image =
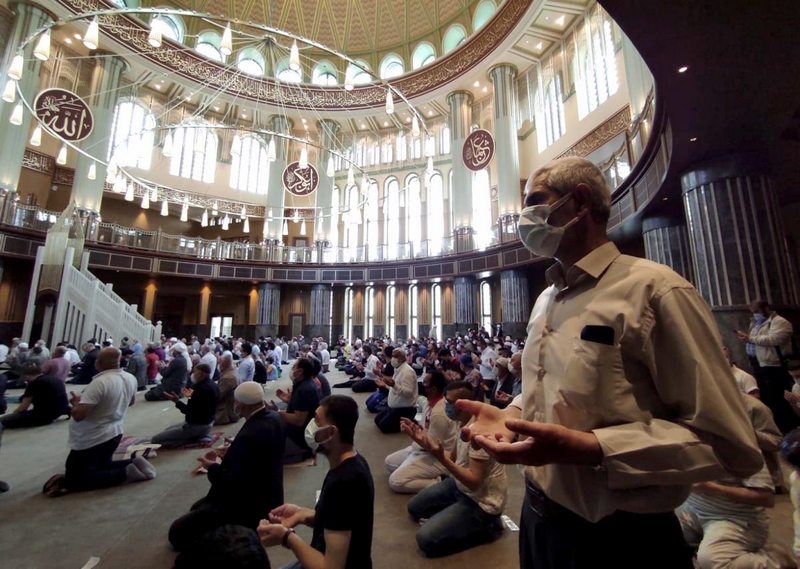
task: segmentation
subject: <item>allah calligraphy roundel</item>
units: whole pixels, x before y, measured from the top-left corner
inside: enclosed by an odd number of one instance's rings
[[[479,129],[472,132],[465,141],[462,151],[462,155],[463,161],[467,168],[473,171],[478,171],[486,168],[493,158],[495,150],[495,145],[492,135],[487,130]]]
[[[304,196],[312,193],[317,189],[319,181],[319,176],[318,172],[314,166],[309,163],[306,168],[300,168],[299,162],[296,161],[289,164],[283,172],[282,178],[285,189],[290,193],[297,196]]]
[[[82,140],[89,136],[93,127],[93,115],[86,103],[76,94],[66,90],[57,88],[50,88],[40,92],[34,102],[33,110],[38,119],[44,127],[64,140],[73,142]]]

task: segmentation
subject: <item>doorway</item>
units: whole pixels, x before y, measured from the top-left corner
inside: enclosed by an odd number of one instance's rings
[[[290,314],[290,336],[295,337],[299,336],[302,332],[304,314]]]
[[[214,316],[211,316],[210,323],[210,335],[212,338],[223,337],[230,337],[233,323],[233,316],[221,315]]]

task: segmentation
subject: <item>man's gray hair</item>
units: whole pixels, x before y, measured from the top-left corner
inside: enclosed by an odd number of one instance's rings
[[[552,161],[535,172],[532,178],[533,186],[542,185],[560,196],[565,195],[571,191],[579,184],[585,184],[590,188],[591,208],[592,217],[599,222],[607,222],[610,214],[611,193],[599,168],[591,162],[583,158],[575,157],[566,157]]]
[[[229,362],[233,362],[233,357],[232,352],[225,350],[221,355],[221,359]]]

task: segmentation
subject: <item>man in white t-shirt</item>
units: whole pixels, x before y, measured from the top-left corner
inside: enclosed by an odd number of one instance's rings
[[[100,351],[95,364],[98,372],[82,394],[72,393],[70,400],[73,406],[70,420],[68,445],[70,452],[66,461],[66,473],[53,476],[44,486],[43,493],[49,496],[57,496],[70,491],[81,491],[118,485],[124,482],[144,481],[155,478],[155,468],[143,457],[122,461],[112,461],[112,457],[123,435],[123,421],[128,407],[134,404],[137,386],[135,377],[120,369],[120,351],[113,347],[107,347]]]
[[[755,377],[743,370],[739,368],[734,364],[730,350],[725,346],[723,345],[722,349],[731,366],[732,371],[738,388],[743,393],[754,397],[760,400],[760,391]]]
[[[210,345],[208,343],[201,345],[200,352],[202,355],[199,363],[203,363],[209,366],[210,370],[211,370],[210,377],[213,378],[216,370],[217,363],[217,359]]]
[[[375,423],[383,433],[395,433],[400,432],[401,418],[413,419],[417,412],[418,386],[416,373],[407,362],[404,350],[397,348],[392,351],[391,362],[394,372],[393,377],[383,377],[376,380],[376,385],[380,388],[389,388],[387,407],[379,412],[375,418]]]

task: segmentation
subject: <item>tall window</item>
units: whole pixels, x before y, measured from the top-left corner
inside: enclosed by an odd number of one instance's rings
[[[489,21],[496,11],[496,7],[493,0],[482,0],[476,9],[473,16],[473,30],[476,31],[485,25]]]
[[[583,38],[579,40],[577,57],[575,59],[576,89],[578,96],[578,106],[579,118],[583,118],[612,95],[619,89],[611,22],[601,17],[599,12],[597,16],[587,20],[583,27]]]
[[[490,184],[489,173],[487,169],[483,169],[473,174],[473,228],[475,232],[475,244],[478,249],[484,249],[491,243],[492,237],[491,189]]]
[[[368,185],[367,201],[365,211],[366,236],[365,241],[367,245],[369,258],[372,260],[376,260],[380,258],[379,221],[379,191],[377,183],[373,179]]]
[[[263,76],[266,68],[265,62],[263,54],[256,49],[252,48],[245,48],[239,52],[237,62],[237,68],[244,73],[255,76]]]
[[[346,233],[346,245],[350,252],[350,256],[352,260],[356,259],[358,244],[358,232],[361,221],[361,212],[359,209],[359,189],[354,185],[347,188],[347,197],[345,225]]]
[[[173,130],[173,153],[171,158],[169,173],[173,175],[213,184],[217,159],[217,150],[218,140],[212,129],[203,124],[180,127]]]
[[[565,132],[565,119],[563,103],[563,96],[560,76],[549,72],[547,77],[539,76],[540,87],[535,100],[537,141],[540,152],[558,140]]]
[[[421,214],[420,189],[420,182],[419,177],[415,174],[411,174],[406,177],[404,195],[405,193],[406,221],[406,240],[410,245],[412,254],[417,255],[420,249],[422,221]]]
[[[417,69],[425,66],[431,63],[435,60],[435,50],[432,44],[427,42],[423,42],[418,44],[413,53],[412,58],[412,68]]]
[[[388,253],[387,256],[391,260],[397,258],[397,254],[400,237],[400,218],[399,195],[399,184],[396,178],[391,177],[385,182],[385,189],[384,208],[386,227],[386,244]]]
[[[334,65],[328,61],[323,60],[316,64],[312,72],[312,83],[321,86],[334,86],[338,84],[336,70]]]
[[[418,285],[411,285],[409,288],[409,320],[408,318],[409,326],[409,334],[415,338],[418,338],[419,334],[418,296]]]
[[[241,137],[237,135],[234,139],[231,150],[230,187],[252,193],[266,195],[270,164],[267,158],[267,146],[263,141],[254,136]]]
[[[386,333],[391,339],[395,340],[396,330],[396,315],[395,311],[396,295],[396,287],[392,285],[387,287],[386,292]]]
[[[374,334],[374,288],[370,286],[366,288],[365,293],[365,338],[371,338]]]
[[[450,129],[449,126],[444,126],[440,132],[440,146],[442,155],[446,155],[450,153],[451,139]]]
[[[364,60],[356,60],[358,66],[349,63],[346,73],[346,81],[349,81],[356,85],[366,84],[372,82],[372,77],[366,70],[370,69],[369,65]]]
[[[480,323],[488,333],[492,333],[492,305],[491,286],[488,281],[483,281],[480,286],[480,304],[481,308]]]
[[[225,58],[220,50],[221,38],[218,33],[211,31],[206,31],[198,34],[197,42],[195,48],[197,52],[212,60],[220,62],[224,62]]]
[[[179,16],[170,14],[157,14],[152,19],[150,23],[151,29],[155,29],[161,32],[162,38],[169,39],[182,44],[184,37],[184,26],[182,21]]]
[[[354,292],[351,286],[345,289],[344,300],[345,335],[352,342],[354,341],[353,334],[353,306]]]
[[[429,245],[428,246],[428,251],[430,255],[438,255],[442,252],[445,227],[444,209],[443,180],[441,173],[437,171],[431,175],[428,190],[428,219],[427,232]]]
[[[466,41],[466,31],[464,27],[459,24],[453,24],[446,32],[443,39],[443,48],[442,50],[444,54],[448,54],[465,41]]]
[[[143,169],[150,169],[156,122],[154,116],[147,108],[135,101],[124,101],[117,104],[112,129],[111,144],[108,150],[108,159],[114,156],[119,163]]]
[[[396,54],[389,54],[381,61],[379,74],[382,79],[390,79],[402,75],[404,72],[403,60]]]
[[[438,341],[442,339],[442,295],[441,286],[437,284],[432,285],[431,303],[432,325],[431,331]]]
[[[337,248],[339,243],[339,228],[340,192],[338,186],[334,186],[332,190],[330,218],[330,232],[327,238],[331,244],[331,248]],[[321,215],[325,215],[324,211]]]

